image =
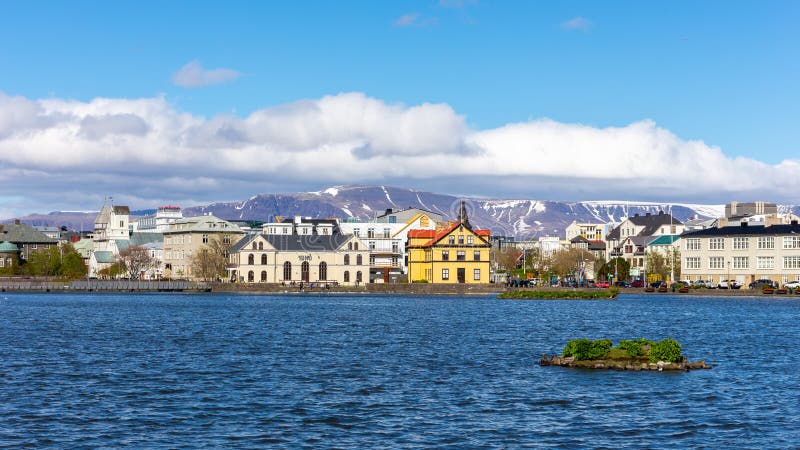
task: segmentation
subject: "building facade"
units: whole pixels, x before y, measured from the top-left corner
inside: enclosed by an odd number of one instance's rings
[[[277,283],[288,284],[311,283],[357,285],[366,283],[369,272],[369,251],[358,238],[352,235],[345,235],[338,232],[330,235],[251,234],[246,236],[230,249],[228,269],[230,281],[242,283]]]
[[[465,206],[463,201],[458,221],[436,230],[411,230],[408,234],[409,278],[411,282],[446,283],[462,283],[467,284],[490,283],[490,247],[489,238],[491,234],[489,230],[473,230],[468,220]]]
[[[800,279],[800,226],[796,221],[790,224],[754,225],[744,222],[736,226],[726,226],[695,231],[686,233],[681,236],[681,266],[682,278],[690,280],[710,280],[714,283],[724,280],[734,280],[745,286],[758,279],[769,279],[781,284]]]
[[[164,263],[163,276],[169,278],[185,278],[194,279],[191,265],[192,257],[199,249],[213,245],[215,240],[224,248],[229,248],[238,242],[245,235],[237,226],[225,220],[209,215],[180,219],[170,224],[167,230],[163,234],[163,259]]]
[[[133,223],[133,232],[153,232],[162,233],[168,230],[170,224],[175,222],[183,218],[182,210],[180,206],[160,206],[157,209],[155,214],[143,217],[140,218]]]

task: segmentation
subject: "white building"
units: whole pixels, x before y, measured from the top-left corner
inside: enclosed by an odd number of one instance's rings
[[[133,231],[152,232],[162,233],[168,230],[170,224],[175,222],[183,218],[182,210],[180,206],[160,206],[154,215],[142,217],[133,222]]]

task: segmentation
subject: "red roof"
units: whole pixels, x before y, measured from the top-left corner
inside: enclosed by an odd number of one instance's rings
[[[413,229],[408,232],[408,238],[433,238],[435,235],[435,230],[423,229]]]
[[[430,240],[424,244],[418,247],[428,247],[433,245],[462,224],[459,222],[453,222],[451,225],[437,233],[435,230],[410,230],[408,234],[409,238],[413,237],[422,238],[429,238]],[[486,237],[490,236],[491,232],[490,230],[470,230],[477,235],[482,237]]]

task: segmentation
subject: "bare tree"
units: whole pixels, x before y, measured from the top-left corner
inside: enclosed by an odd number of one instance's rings
[[[582,268],[589,267],[594,263],[595,259],[591,252],[582,249],[572,248],[573,249],[559,251],[552,256],[551,261],[551,270],[560,275],[568,275],[576,273]]]
[[[227,239],[217,236],[210,238],[207,244],[203,246],[195,252],[191,259],[191,264],[192,272],[195,276],[204,280],[209,281],[226,275],[228,252],[231,246],[230,235]]]
[[[123,263],[128,272],[132,278],[140,278],[142,274],[151,268],[155,265],[155,259],[150,254],[149,250],[141,246],[132,246],[119,251],[119,261]]]
[[[504,269],[509,272],[516,267],[518,261],[522,253],[521,251],[514,247],[509,246],[501,250],[495,251],[495,260],[498,266]]]

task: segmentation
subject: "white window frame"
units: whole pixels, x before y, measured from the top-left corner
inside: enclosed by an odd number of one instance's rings
[[[717,238],[710,238],[709,241],[709,250],[713,250],[717,251],[726,249],[725,248],[725,239],[720,237],[715,237]]]
[[[709,269],[724,269],[725,267],[724,257],[719,256],[721,257],[709,257]]]
[[[733,249],[736,250],[745,250],[749,249],[749,238],[747,237],[734,237],[733,240]]]
[[[688,238],[690,239],[686,239],[686,250],[700,250],[701,248],[701,239],[699,238]]]

